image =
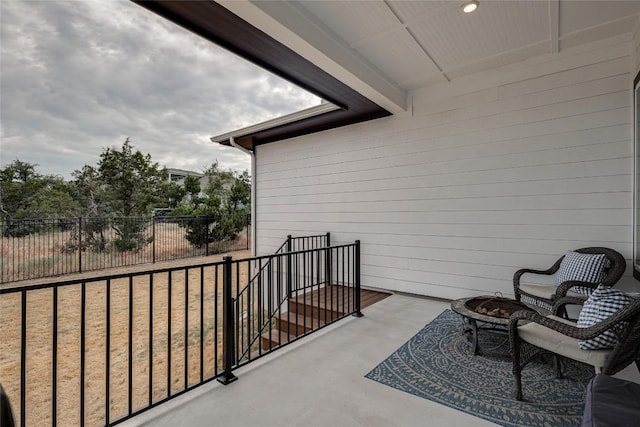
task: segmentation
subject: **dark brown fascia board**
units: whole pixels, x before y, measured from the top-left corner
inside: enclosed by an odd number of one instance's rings
[[[342,109],[331,112],[259,131],[246,135],[240,136],[235,138],[235,142],[244,147],[250,149],[255,146],[308,134],[375,119],[385,117],[391,114],[384,110],[378,114],[370,113],[360,115],[348,114]],[[229,141],[224,141],[222,145],[230,145]]]
[[[135,3],[232,52],[243,58],[340,107],[342,109],[252,133],[235,139],[236,143],[251,150],[257,145],[263,144],[388,116],[391,113],[349,87],[300,55],[242,19],[214,1],[203,1],[155,0],[149,1],[131,0]]]

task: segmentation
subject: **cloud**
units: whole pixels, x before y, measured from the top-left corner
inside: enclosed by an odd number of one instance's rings
[[[2,37],[0,87],[2,92],[0,116],[2,145],[0,153],[2,167],[16,158],[41,165],[37,171],[69,177],[71,172],[87,164],[96,164],[103,148],[120,146],[128,136],[134,147],[152,156],[153,160],[170,167],[201,171],[217,160],[223,167],[243,170],[249,167],[248,156],[235,150],[210,143],[208,137],[319,104],[318,98],[199,37],[128,1],[24,1],[20,2],[1,0],[0,5]]]

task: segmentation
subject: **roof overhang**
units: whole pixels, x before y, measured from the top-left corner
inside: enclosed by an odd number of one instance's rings
[[[380,106],[264,32],[250,24],[216,2],[208,1],[153,0],[149,1],[133,0],[132,1],[202,37],[279,76],[329,102],[334,108],[329,111],[316,111],[311,114],[301,114],[308,110],[256,125],[252,131],[248,131],[251,127],[228,134],[234,137],[236,143],[252,151],[258,145],[387,116],[391,114],[388,110]],[[229,145],[229,139],[223,138],[220,142]]]
[[[212,142],[225,145],[229,145],[232,138],[236,141],[245,139],[260,132],[264,132],[272,129],[274,130],[283,127],[289,126],[293,123],[303,122],[308,119],[314,119],[319,116],[339,110],[342,108],[328,102],[286,115],[282,116],[243,128],[215,136],[210,138]]]

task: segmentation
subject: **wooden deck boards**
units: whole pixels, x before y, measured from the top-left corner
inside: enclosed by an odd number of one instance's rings
[[[289,302],[290,310],[298,312],[316,313],[327,311],[332,313],[330,318],[338,317],[354,310],[354,292],[352,287],[347,287],[339,285],[333,285],[310,291],[292,297]],[[380,301],[391,295],[383,292],[361,289],[360,297],[361,301],[360,308],[363,309]]]
[[[322,326],[328,321],[334,320],[354,310],[354,288],[337,285],[332,285],[318,289],[307,290],[307,292],[292,296],[288,301],[289,311],[276,316],[276,328],[269,333],[262,334],[262,348],[269,349],[290,341],[292,337],[312,331]],[[360,298],[360,309],[373,305],[391,295],[383,292],[361,289]]]

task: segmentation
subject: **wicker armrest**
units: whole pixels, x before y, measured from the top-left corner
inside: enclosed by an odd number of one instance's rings
[[[520,280],[523,275],[528,273],[532,274],[545,275],[553,275],[559,268],[562,258],[547,270],[540,270],[527,268],[521,269],[515,272],[513,278],[513,283],[514,293],[516,297],[516,300],[520,301]]]
[[[524,320],[536,323],[569,336],[573,336],[572,333],[577,333],[579,328],[573,325],[570,325],[532,311],[521,310],[512,314],[509,321],[509,330],[511,335],[517,335],[517,329],[521,320]],[[568,334],[564,332],[568,330]]]
[[[578,305],[583,306],[585,299],[578,297],[574,297],[570,296],[568,297],[559,298],[555,303],[553,307],[552,313],[557,316],[563,313],[563,311],[566,305]]]
[[[591,339],[601,334],[615,325],[628,319],[637,314],[640,309],[640,299],[629,304],[605,320],[587,328],[580,328],[576,325],[572,325],[558,321],[552,318],[543,316],[536,312],[526,311],[522,310],[514,313],[510,316],[509,327],[510,335],[515,336],[517,333],[518,324],[520,320],[527,320],[541,325],[565,335],[576,339],[583,340]],[[569,297],[562,300],[563,304],[569,303]]]
[[[551,275],[555,273],[558,269],[560,267],[555,265],[550,268],[546,270],[539,270],[526,268],[516,271],[513,278],[514,282],[519,282],[520,279],[522,275],[529,273],[533,274],[546,275]]]
[[[595,289],[600,284],[591,282],[577,281],[565,281],[557,287],[555,295],[555,299],[559,299],[566,296],[569,290],[574,287],[582,287],[591,289]]]

